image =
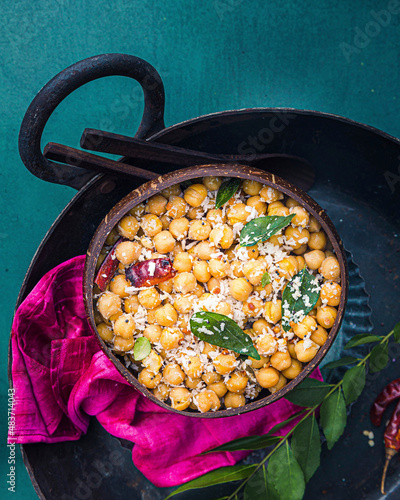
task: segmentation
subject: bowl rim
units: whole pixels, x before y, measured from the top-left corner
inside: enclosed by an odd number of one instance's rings
[[[121,375],[143,395],[164,409],[178,414],[195,418],[221,418],[239,415],[261,408],[280,399],[303,381],[321,362],[336,338],[342,322],[348,294],[348,269],[346,256],[342,241],[335,227],[323,208],[306,193],[296,186],[273,174],[249,166],[237,164],[207,164],[175,170],[143,184],[129,193],[123,198],[111,209],[98,226],[89,245],[85,261],[83,281],[83,295],[86,314],[88,322],[103,351]],[[158,399],[144,386],[140,384],[134,374],[113,354],[111,350],[98,334],[94,319],[93,288],[97,260],[106,238],[110,231],[126,213],[137,205],[166,188],[181,182],[210,175],[222,177],[235,177],[257,181],[275,188],[299,202],[320,223],[332,245],[340,266],[342,291],[336,319],[323,346],[321,346],[315,358],[306,364],[298,376],[290,381],[281,389],[276,392],[250,402],[241,407],[201,413],[197,411],[176,410]]]

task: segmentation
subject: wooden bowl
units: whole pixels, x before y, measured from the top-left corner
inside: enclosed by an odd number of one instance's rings
[[[150,400],[169,411],[196,418],[217,418],[237,415],[263,407],[283,397],[307,377],[320,363],[336,338],[344,315],[344,311],[348,293],[348,271],[345,253],[341,240],[332,222],[322,208],[309,196],[297,187],[274,175],[248,166],[231,164],[217,164],[191,167],[179,170],[166,174],[144,184],[130,193],[114,206],[99,225],[90,243],[85,262],[83,287],[84,299],[88,321],[100,344],[103,351],[125,379]],[[97,331],[94,318],[93,289],[97,261],[108,234],[123,216],[132,208],[164,189],[175,184],[191,179],[210,175],[224,177],[234,177],[257,181],[275,188],[297,201],[313,216],[317,219],[332,245],[340,266],[342,291],[336,319],[326,341],[313,360],[306,364],[301,373],[280,390],[272,394],[264,388],[256,399],[242,407],[203,413],[195,411],[178,411],[155,397],[146,387],[139,383],[136,377],[112,352],[110,348],[100,337]]]

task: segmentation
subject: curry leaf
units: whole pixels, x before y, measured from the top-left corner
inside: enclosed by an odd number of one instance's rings
[[[394,338],[395,342],[400,343],[400,322],[396,324],[393,329],[394,333]]]
[[[287,399],[294,404],[301,406],[308,407],[313,407],[318,405],[321,403],[332,388],[332,386],[316,379],[306,378],[303,382],[288,393],[285,397]]]
[[[253,219],[244,226],[240,234],[240,246],[252,246],[261,241],[265,241],[273,235],[288,225],[289,225],[295,214],[291,214],[287,216],[266,216]]]
[[[343,397],[341,389],[335,391],[326,399],[322,405],[320,415],[321,416],[320,420],[323,431],[327,440],[328,449],[331,450],[335,443],[336,443],[343,433],[346,425],[347,418],[345,401]]]
[[[264,288],[267,284],[271,283],[271,277],[269,273],[267,272],[265,272],[262,277],[261,282],[261,286]]]
[[[388,341],[377,345],[372,349],[370,358],[370,362],[369,367],[371,372],[374,373],[379,371],[386,367],[389,358],[388,349]]]
[[[356,401],[362,392],[365,386],[366,378],[366,370],[364,365],[360,365],[355,367],[354,367],[347,371],[344,376],[342,386],[345,399],[347,405],[351,404],[352,402]]]
[[[305,489],[305,482],[303,472],[294,455],[287,440],[284,445],[280,446],[272,456],[269,461],[268,468],[267,480],[277,491],[280,500],[301,500],[303,497]]]
[[[257,435],[255,436],[250,436],[237,439],[224,444],[210,450],[202,454],[205,454],[213,452],[224,451],[230,451],[228,452],[243,450],[257,450],[265,448],[274,444],[280,441],[281,437],[276,436],[262,435]]]
[[[320,464],[321,445],[319,428],[316,420],[314,414],[313,414],[298,424],[293,433],[291,444],[294,455],[303,471],[306,482],[308,482],[318,468]]]
[[[356,363],[359,359],[352,356],[346,356],[338,360],[330,362],[323,366],[322,369],[333,369],[339,367],[345,366]]]
[[[216,313],[204,311],[193,313],[190,320],[190,327],[193,334],[202,340],[214,345],[231,350],[240,354],[245,354],[252,357],[257,360],[261,359],[251,340],[250,336],[244,333],[242,329],[229,317]]]
[[[237,178],[231,178],[223,183],[220,187],[217,193],[215,207],[217,209],[223,206],[226,202],[230,200],[232,196],[236,193],[240,186],[242,180]]]
[[[167,500],[173,496],[184,491],[211,486],[214,485],[245,479],[253,473],[257,466],[255,465],[238,465],[234,466],[229,466],[216,469],[206,474],[184,484],[178,488],[164,499]]]
[[[268,493],[267,476],[265,466],[265,464],[256,471],[256,472],[248,481],[244,490],[244,500],[254,500],[259,499],[266,500],[269,498]]]
[[[140,337],[136,339],[134,346],[134,360],[137,361],[143,360],[145,358],[150,354],[151,350],[151,345],[149,341],[146,337]]]
[[[367,334],[359,334],[352,337],[349,342],[345,345],[344,349],[347,350],[357,346],[362,345],[369,343],[380,341],[383,339],[379,336]]]
[[[269,430],[268,435],[272,435],[273,434],[290,423],[292,421],[295,419],[296,419],[302,415],[306,410],[300,410],[300,411],[296,413],[292,416],[276,425]]]
[[[313,275],[304,267],[299,273],[294,276],[286,286],[282,295],[282,302],[281,306],[282,312],[282,326],[285,331],[289,331],[291,327],[290,325],[291,321],[298,323],[307,313],[313,309],[319,298],[320,294],[320,286],[317,278]]]

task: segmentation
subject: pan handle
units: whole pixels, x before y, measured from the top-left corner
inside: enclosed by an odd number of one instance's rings
[[[165,97],[163,84],[160,76],[153,66],[142,59],[131,55],[123,54],[104,54],[82,60],[63,70],[45,85],[34,98],[27,111],[22,122],[19,137],[19,152],[22,160],[28,170],[40,179],[50,182],[67,185],[79,189],[84,185],[96,174],[92,171],[79,167],[80,164],[62,165],[45,158],[42,153],[40,143],[43,131],[48,120],[55,109],[70,93],[87,83],[106,76],[127,76],[139,82],[143,89],[145,103],[143,115],[141,122],[135,137],[145,138],[165,128],[164,121],[164,113]]]

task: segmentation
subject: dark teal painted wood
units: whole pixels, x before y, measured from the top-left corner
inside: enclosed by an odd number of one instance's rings
[[[0,346],[2,351],[1,392],[3,416],[1,420],[2,437],[6,427],[6,352],[13,308],[22,279],[35,250],[52,222],[74,193],[72,189],[45,183],[36,179],[24,169],[17,152],[18,129],[24,113],[35,93],[58,71],[80,59],[105,52],[127,52],[146,59],[158,69],[164,81],[167,96],[166,121],[168,125],[202,114],[228,109],[262,106],[289,106],[331,112],[373,125],[400,137],[398,84],[400,80],[399,47],[399,13],[386,16],[380,12],[397,5],[397,1],[354,0],[347,2],[262,1],[218,0],[200,2],[192,0],[158,1],[117,0],[113,2],[101,0],[39,0],[34,2],[24,1],[2,2],[1,63],[0,72],[2,94],[0,143],[2,164],[1,176],[2,224],[0,242],[4,280]],[[140,87],[131,81],[117,77],[92,83],[67,99],[52,117],[44,134],[44,141],[54,141],[77,147],[82,130],[86,127],[100,128],[123,134],[133,134],[139,123],[143,107]],[[12,499],[36,498],[21,461],[17,465],[17,492]],[[6,492],[5,475],[8,470],[6,450],[2,446],[0,456],[3,485]]]

